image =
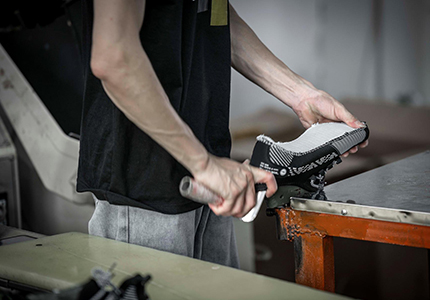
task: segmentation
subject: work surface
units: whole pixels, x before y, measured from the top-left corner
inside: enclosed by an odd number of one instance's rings
[[[388,221],[430,226],[430,150],[417,155],[383,166],[328,186],[324,189],[329,201],[308,200],[293,198],[291,202],[291,207],[296,210],[325,213]]]
[[[341,296],[312,289],[292,283],[246,272],[165,252],[79,233],[68,233],[0,247],[0,278],[44,289],[65,288],[81,283],[89,279],[91,268],[98,267],[108,270],[115,261],[115,265],[113,283],[117,285],[127,278],[137,273],[144,275],[149,274],[153,277],[148,286],[148,293],[152,299],[347,299]]]

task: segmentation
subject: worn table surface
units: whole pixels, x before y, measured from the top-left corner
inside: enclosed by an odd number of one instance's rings
[[[426,152],[395,162],[361,174],[331,185],[327,186],[326,193],[329,199],[336,200],[344,200],[351,199],[360,204],[403,210],[410,210],[430,213],[430,150]]]
[[[118,285],[125,279],[137,273],[144,275],[149,274],[153,277],[148,286],[148,293],[152,299],[346,299],[345,297],[320,291],[288,282],[246,272],[165,252],[102,238],[79,233],[68,233],[0,247],[0,278],[49,290],[55,288],[65,288],[88,280],[92,267],[101,267],[105,270],[109,269],[114,262],[117,264],[114,271],[116,275],[113,279],[114,284]]]
[[[365,218],[430,226],[430,150],[416,155],[375,169],[328,186],[325,189],[329,201],[322,201],[298,199],[293,199],[290,204],[293,209],[352,216]]]

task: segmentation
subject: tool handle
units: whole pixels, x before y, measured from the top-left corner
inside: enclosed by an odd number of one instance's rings
[[[182,196],[191,200],[201,203],[205,204],[209,204],[220,205],[224,201],[223,198],[217,195],[207,188],[207,187],[188,176],[186,176],[181,180],[179,189]],[[242,221],[247,222],[252,222],[256,217],[263,201],[264,200],[267,188],[266,184],[256,184],[255,186],[257,193],[256,206],[246,215],[242,219]]]
[[[217,195],[207,188],[207,187],[188,176],[186,176],[181,180],[179,189],[182,196],[191,200],[201,203],[206,204],[210,204],[219,205],[223,202],[223,198]]]

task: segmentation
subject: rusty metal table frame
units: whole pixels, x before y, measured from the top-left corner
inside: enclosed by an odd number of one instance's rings
[[[335,279],[333,237],[337,237],[382,243],[430,249],[430,152],[427,151],[417,155],[356,176],[330,186],[326,191],[329,199],[335,199],[339,201],[323,201],[295,198],[291,198],[289,206],[268,210],[268,214],[275,215],[277,219],[277,231],[279,240],[293,241],[294,245],[295,267],[295,278],[297,283],[322,290],[334,292],[335,288]]]
[[[298,211],[291,208],[277,208],[275,212],[278,222],[278,238],[281,240],[294,241],[295,267],[295,278],[297,283],[322,290],[334,292],[335,288],[334,254],[333,249],[333,237],[338,237],[407,246],[425,248],[430,249],[430,227],[426,226],[368,219],[302,211]]]

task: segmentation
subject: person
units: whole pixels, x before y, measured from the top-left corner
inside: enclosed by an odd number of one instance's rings
[[[228,127],[229,117],[230,73],[232,67],[294,110],[306,128],[317,122],[344,122],[353,127],[363,126],[359,121],[328,93],[317,89],[309,82],[292,71],[268,50],[227,1],[215,0],[209,5],[208,1],[130,0],[87,0],[84,5],[84,30],[83,47],[85,70],[85,91],[82,122],[77,190],[93,192],[97,206],[89,223],[89,233],[238,268],[238,259],[231,217],[242,217],[255,206],[255,183],[266,183],[268,198],[277,191],[276,181],[271,173],[228,158],[231,144]],[[180,180],[186,175],[190,175],[224,199],[222,205],[208,207],[181,197],[178,189]],[[357,152],[357,148],[352,148],[349,153]]]

